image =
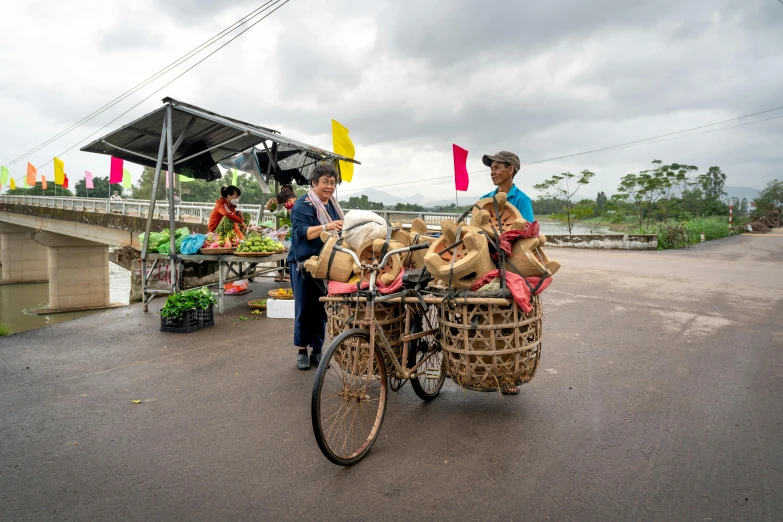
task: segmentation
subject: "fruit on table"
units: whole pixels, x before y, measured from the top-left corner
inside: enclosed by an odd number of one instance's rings
[[[280,251],[284,249],[283,245],[279,242],[267,237],[248,237],[240,243],[236,252],[262,253],[267,252],[271,253]]]

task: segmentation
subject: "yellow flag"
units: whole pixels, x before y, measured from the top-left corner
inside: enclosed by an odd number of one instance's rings
[[[11,178],[10,183],[10,188],[11,190],[15,190],[16,188],[16,184],[15,179]]]
[[[53,162],[54,166],[54,176],[55,184],[63,185],[65,177],[64,169],[64,165],[63,161],[56,157],[55,157]]]
[[[355,151],[354,145],[349,137],[349,130],[341,124],[335,120],[332,120],[333,142],[334,153],[353,159]],[[340,172],[342,181],[350,182],[353,176],[354,164],[349,162],[339,161]]]

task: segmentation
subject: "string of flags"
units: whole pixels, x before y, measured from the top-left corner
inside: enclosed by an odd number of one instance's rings
[[[0,190],[6,186],[15,191],[17,187],[17,181],[21,181],[24,188],[36,187],[38,182],[38,170],[28,161],[26,174],[19,178],[15,178],[11,177],[9,169],[4,166],[0,166]],[[132,175],[128,170],[123,168],[123,160],[111,156],[110,184],[121,184],[124,189],[130,189],[132,186]],[[64,162],[55,156],[53,163],[55,191],[57,184],[64,189],[69,189],[70,180],[64,170]],[[85,170],[85,185],[86,189],[94,189],[94,181],[92,173]],[[48,190],[48,181],[45,175],[41,172],[41,190]]]
[[[349,129],[337,121],[332,119],[333,148],[335,153],[353,159],[355,155],[355,148],[349,136]],[[26,175],[20,178],[12,178],[9,171],[5,166],[0,166],[0,189],[7,186],[12,190],[16,189],[18,180],[22,181],[25,188],[37,186],[38,173],[36,168],[28,162]],[[130,189],[132,185],[132,175],[124,166],[123,159],[111,156],[110,161],[109,184],[120,184],[125,189]],[[69,188],[69,180],[65,170],[64,162],[60,158],[54,157],[53,162],[53,178],[55,189],[58,185],[65,189]],[[354,170],[354,164],[346,161],[338,161],[342,181],[352,182]],[[454,144],[455,174],[455,180],[458,185],[458,190],[467,190],[467,172],[465,168],[464,178],[465,188],[459,188],[461,182],[457,180],[457,173],[458,149],[464,152],[463,164],[467,157],[467,152]],[[94,189],[94,179],[92,173],[85,170],[84,178],[86,189]],[[179,174],[177,178],[180,183],[192,182],[196,180]],[[41,183],[42,190],[48,190],[48,183],[45,175],[41,174]],[[238,181],[238,171],[232,168],[232,184],[236,185]],[[165,176],[167,189],[170,187],[170,181],[176,173],[170,177],[167,171]]]

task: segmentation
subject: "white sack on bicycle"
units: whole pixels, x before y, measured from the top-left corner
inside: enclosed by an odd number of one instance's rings
[[[386,237],[387,227],[386,221],[380,216],[372,211],[362,210],[351,210],[345,214],[342,232],[342,237],[346,246],[355,251],[360,245],[366,241]]]

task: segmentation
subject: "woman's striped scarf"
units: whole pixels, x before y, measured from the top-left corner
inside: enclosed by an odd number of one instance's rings
[[[308,191],[308,199],[315,208],[317,213],[317,217],[320,223],[323,225],[333,221],[328,212],[326,207],[318,196],[311,187]],[[338,214],[340,219],[344,219],[344,214],[339,204],[334,196],[330,196],[330,201]]]

